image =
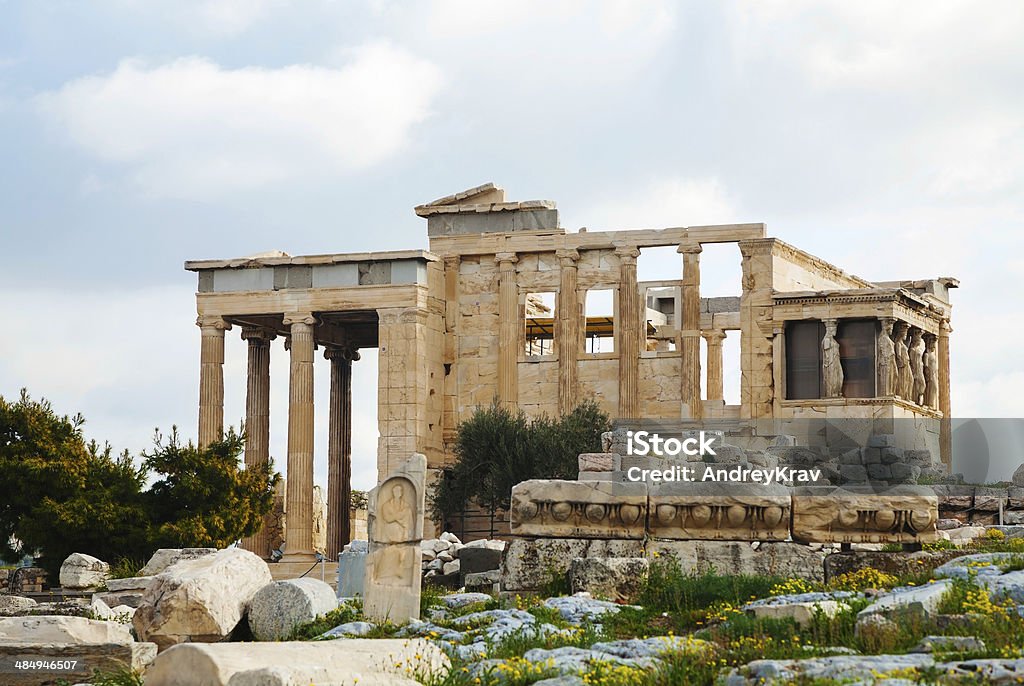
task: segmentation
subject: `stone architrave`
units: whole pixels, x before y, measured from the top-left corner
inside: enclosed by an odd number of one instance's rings
[[[415,452],[411,457],[395,469],[368,495],[369,513],[368,529],[369,543],[365,583],[364,611],[366,615],[379,621],[388,620],[399,623],[418,618],[421,588],[421,560],[420,545],[423,535],[423,517],[425,506],[426,456]]]
[[[648,531],[651,536],[664,539],[683,540],[738,540],[785,541],[789,536],[789,528],[791,501],[788,488],[778,484],[704,483],[698,482],[666,482],[650,485],[650,513]]]
[[[878,338],[878,373],[876,397],[888,397],[894,395],[897,382],[897,370],[895,358],[895,345],[892,338],[893,332],[894,319],[890,317],[882,318],[881,332]]]
[[[910,357],[907,336],[909,326],[906,322],[896,321],[894,328],[894,338],[897,373],[896,395],[905,400],[911,400],[913,389],[913,375],[910,365]]]
[[[939,359],[937,349],[937,336],[933,334],[925,334],[924,372],[925,380],[924,405],[937,410],[939,406]]]
[[[930,488],[911,486],[898,486],[882,492],[861,491],[849,489],[804,488],[795,490],[792,495],[792,536],[794,540],[811,543],[916,543],[937,540],[938,498]]]
[[[841,365],[839,345],[835,337],[838,323],[837,319],[824,319],[825,334],[822,340],[822,368],[825,390],[825,397],[830,398],[838,398],[843,396],[842,390],[844,377]]]
[[[511,519],[511,533],[520,536],[536,536],[554,538],[607,538],[640,539],[644,537],[647,514],[647,484],[643,482],[529,480],[518,484],[512,488]]]
[[[924,364],[925,344],[923,338],[923,331],[915,326],[911,331],[911,344],[908,351],[910,358],[910,364],[913,382],[911,399],[914,403],[922,404],[926,388],[926,382],[924,368]]]

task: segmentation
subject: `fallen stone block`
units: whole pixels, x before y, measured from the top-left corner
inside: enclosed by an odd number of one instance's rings
[[[627,483],[596,481],[529,480],[512,487],[511,528],[513,534],[523,536],[540,536],[552,538],[597,538],[640,539],[644,538],[647,513],[647,485],[643,483]]]
[[[752,484],[675,482],[649,485],[650,518],[648,527],[650,535],[657,538],[688,540],[700,539],[713,540],[757,540],[784,541],[789,538],[789,528],[791,499],[787,487],[777,484]]]
[[[503,550],[499,549],[480,547],[471,548],[467,547],[459,550],[460,571],[464,574],[469,574],[489,571],[500,568]]]
[[[52,670],[20,670],[4,669],[0,674],[0,682],[5,686],[51,686],[62,683],[90,682],[95,670],[112,672],[128,668],[141,673],[157,656],[157,646],[152,643],[128,642],[93,643],[35,642],[21,643],[0,641],[0,665],[11,665],[15,660],[42,661],[55,664]]]
[[[221,641],[228,637],[248,610],[253,598],[260,589],[272,582],[271,574],[265,562],[255,554],[238,548],[229,548],[211,554],[178,562],[156,576],[146,592],[133,620],[133,626],[140,639],[155,642],[161,650],[186,641]]]
[[[924,487],[901,486],[879,493],[848,489],[801,488],[792,494],[792,536],[794,540],[809,542],[869,543],[915,543],[932,541],[937,539],[938,501],[933,492]]]
[[[714,571],[721,574],[773,575],[823,581],[825,551],[820,548],[793,542],[696,541],[670,541],[650,540],[647,547],[650,556],[672,555],[677,559],[684,573],[699,573]]]
[[[621,470],[621,457],[614,453],[583,453],[578,456],[578,471],[583,472],[612,472]]]
[[[32,610],[37,606],[37,602],[33,598],[15,595],[0,595],[0,617],[18,615]]]
[[[879,616],[889,619],[900,617],[912,617],[923,620],[928,619],[937,614],[942,597],[950,585],[948,580],[943,579],[923,586],[897,588],[880,596],[870,605],[858,613],[857,626],[861,627],[862,623],[870,621],[873,616]]]
[[[423,674],[437,674],[448,668],[449,661],[439,646],[422,639],[340,639],[309,642],[241,643],[184,643],[163,651],[146,672],[146,686],[293,686],[297,684],[360,684],[411,686],[418,683],[412,676],[416,670]]]
[[[88,589],[101,587],[111,574],[109,564],[92,556],[81,553],[73,553],[64,560],[59,573],[59,580],[61,587],[69,589]]]
[[[804,626],[811,624],[818,615],[832,618],[841,610],[848,606],[850,600],[861,597],[861,594],[845,591],[817,592],[777,596],[756,601],[743,606],[742,610],[753,617],[760,619],[792,619],[797,625]]]
[[[640,540],[611,540],[568,538],[545,538],[531,539],[517,538],[509,542],[502,564],[502,591],[530,591],[540,589],[551,582],[553,576],[564,577],[573,559],[589,557],[644,557],[644,543]]]
[[[644,557],[622,558],[591,558],[574,558],[569,569],[569,583],[573,593],[587,592],[595,596],[616,600],[626,600],[634,597],[639,590],[649,570],[650,560]]]
[[[162,572],[172,565],[183,560],[189,560],[208,555],[218,552],[216,548],[194,548],[172,549],[158,549],[143,568],[138,572],[139,576],[154,576]]]
[[[62,616],[34,615],[30,616],[4,618],[0,619],[0,643],[83,643],[104,644],[113,643],[128,644],[134,641],[128,625],[119,623],[74,616]]]
[[[254,637],[261,641],[281,640],[287,638],[297,626],[309,622],[337,608],[338,601],[334,591],[329,585],[319,580],[307,577],[280,581],[269,584],[258,591],[253,598],[248,613],[249,625]]]

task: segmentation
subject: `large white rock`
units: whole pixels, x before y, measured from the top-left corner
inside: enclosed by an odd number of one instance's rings
[[[337,608],[338,602],[333,589],[327,584],[315,578],[300,578],[275,582],[260,589],[253,598],[248,615],[250,628],[255,638],[262,641],[280,640],[288,637],[292,630],[301,624],[311,621]]]
[[[138,577],[153,576],[162,572],[172,565],[183,560],[190,560],[218,552],[216,548],[191,548],[175,549],[169,548],[167,549],[158,549],[152,556],[148,562],[138,573]]]
[[[0,595],[0,616],[7,616],[20,614],[31,610],[37,606],[37,602],[31,598],[15,595]]]
[[[178,562],[156,576],[145,593],[132,622],[139,639],[156,643],[161,650],[186,641],[220,641],[225,639],[238,624],[249,608],[253,598],[260,589],[272,582],[272,576],[266,563],[257,555],[239,548],[228,548],[209,555]]]
[[[0,643],[92,643],[99,644],[116,643],[125,644],[134,642],[129,625],[74,616],[26,616],[20,617],[0,618]]]
[[[97,588],[103,585],[110,575],[110,569],[109,564],[92,556],[81,553],[73,553],[64,560],[59,573],[59,581],[62,588],[75,589],[82,589]]]
[[[218,644],[188,643],[175,646],[161,653],[146,674],[146,686],[294,686],[311,684],[331,686],[346,684],[411,686],[418,683],[406,669],[419,670],[423,673],[437,673],[447,668],[449,661],[439,647],[423,639],[336,639],[331,641],[255,643],[224,643]]]

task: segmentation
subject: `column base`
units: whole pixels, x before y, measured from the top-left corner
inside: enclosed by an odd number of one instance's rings
[[[297,551],[291,553],[287,552],[282,556],[281,561],[285,563],[300,562],[305,562],[311,564],[317,561],[317,558],[315,552],[301,552]]]

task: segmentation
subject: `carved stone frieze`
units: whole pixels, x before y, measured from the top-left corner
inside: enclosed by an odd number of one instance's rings
[[[657,538],[679,540],[785,540],[789,537],[790,497],[787,487],[779,485],[675,482],[649,485],[649,534]]]
[[[895,488],[879,493],[837,489],[801,489],[792,494],[793,517],[792,522],[792,535],[794,540],[805,542],[874,543],[912,543],[933,541],[937,538],[938,498],[929,488],[908,486]]]
[[[643,483],[630,483],[599,481],[530,480],[517,484],[512,491],[511,516],[511,531],[514,535],[563,538],[610,538],[643,539],[645,532],[647,513],[647,485]]]

